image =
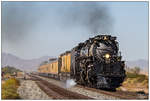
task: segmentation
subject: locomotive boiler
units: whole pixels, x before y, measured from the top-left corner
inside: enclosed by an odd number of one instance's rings
[[[58,59],[54,62],[44,65],[46,66],[41,66],[38,70],[39,74],[45,76],[54,77],[60,80],[74,79],[77,83],[86,86],[102,89],[112,89],[112,90],[120,86],[124,79],[126,75],[125,76],[124,61],[123,62],[122,59],[121,52],[119,52],[119,46],[117,40],[116,42],[116,37],[113,37],[109,35],[99,35],[89,39],[82,43],[80,43],[70,51],[68,51],[60,55]]]

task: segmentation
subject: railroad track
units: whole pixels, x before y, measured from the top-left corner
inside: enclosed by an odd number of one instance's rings
[[[125,100],[129,99],[127,100],[132,99],[130,100],[137,99],[135,100],[140,99],[148,99],[148,93],[147,95],[139,94],[134,92],[120,91],[113,91],[115,92],[111,91],[107,91],[94,88],[91,88],[79,85],[75,85],[77,86],[75,87],[82,88],[89,91],[94,92],[105,95],[109,97],[109,96],[120,99],[125,99]],[[93,97],[88,97],[90,98],[82,98],[85,99],[90,99]],[[53,83],[51,87],[56,86],[56,84],[55,86]],[[44,80],[44,82],[50,83],[49,82]],[[39,86],[40,88],[40,85],[37,81],[37,83]],[[47,89],[45,86],[45,91],[46,93],[46,89]],[[47,79],[49,78],[45,77],[43,78],[47,78]],[[59,89],[63,89],[65,88],[61,88]],[[83,97],[79,98],[80,99],[83,99],[81,98]],[[44,84],[43,87],[44,89]],[[70,92],[73,93],[75,92]],[[83,96],[86,97],[88,96]],[[78,98],[74,98],[77,99],[78,99]],[[42,78],[41,80],[43,80]],[[57,79],[56,81],[58,81]],[[63,97],[62,99],[64,99]],[[65,99],[67,99],[66,97]],[[41,87],[42,89],[42,86]],[[62,91],[63,93],[63,90]]]
[[[42,79],[35,76],[33,76],[32,75],[31,80],[34,80],[40,88],[41,89],[50,97],[53,99],[94,99],[89,97],[73,92],[72,92],[66,89],[60,87],[48,82],[48,81]]]

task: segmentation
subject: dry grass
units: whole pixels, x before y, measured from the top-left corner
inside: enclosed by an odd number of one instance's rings
[[[127,72],[127,76],[125,80],[122,84],[122,86],[117,89],[119,90],[123,90],[135,92],[142,91],[146,93],[148,93],[148,76],[146,75],[140,74],[136,74]]]
[[[9,79],[3,83],[2,84],[2,99],[19,99],[20,98],[18,93],[17,92],[17,88],[18,88],[20,84],[19,81],[14,78],[11,78]]]

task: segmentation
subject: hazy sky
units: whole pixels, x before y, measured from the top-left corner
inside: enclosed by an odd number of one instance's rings
[[[75,46],[80,42],[84,41],[90,37],[102,33],[110,34],[117,37],[118,42],[119,41],[120,50],[122,53],[124,61],[125,60],[148,59],[148,2],[89,2],[30,2],[2,2],[2,52],[11,53],[24,59],[29,59],[36,58],[47,55],[50,56],[57,56],[62,53],[73,48]]]

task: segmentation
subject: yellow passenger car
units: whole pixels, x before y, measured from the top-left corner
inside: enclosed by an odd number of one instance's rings
[[[49,73],[54,74],[58,74],[58,61],[54,61],[56,62],[52,62],[50,65],[50,69]]]
[[[66,52],[66,53],[60,56],[61,60],[61,67],[60,72],[70,72],[71,62],[71,53],[70,52]]]
[[[41,73],[48,73],[48,64],[47,64],[40,66],[41,67],[37,70]]]
[[[40,66],[38,70],[39,73],[47,73],[54,74],[58,74],[58,61],[56,61],[54,62]]]

